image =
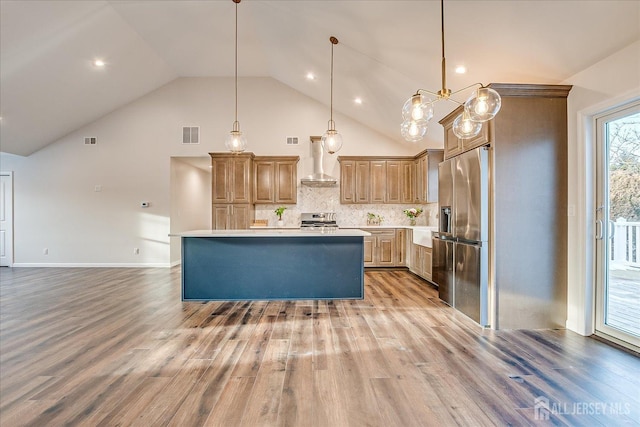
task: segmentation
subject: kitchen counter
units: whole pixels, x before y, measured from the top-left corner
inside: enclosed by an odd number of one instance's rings
[[[171,237],[218,237],[222,238],[243,237],[254,237],[258,238],[277,237],[320,237],[329,235],[334,236],[345,236],[349,237],[360,236],[369,236],[368,232],[357,229],[347,229],[327,227],[318,229],[284,228],[278,228],[260,227],[246,230],[197,230],[180,233],[170,234]]]
[[[334,229],[315,230],[286,229],[214,230],[196,230],[170,235],[181,237],[182,253],[182,300],[187,301],[238,300],[343,299],[364,299],[364,237],[371,233],[357,229]]]

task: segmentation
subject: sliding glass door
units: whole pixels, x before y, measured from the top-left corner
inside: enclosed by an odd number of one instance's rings
[[[596,334],[637,350],[640,349],[640,102],[635,102],[613,111],[608,112],[596,118],[597,138],[596,171]]]

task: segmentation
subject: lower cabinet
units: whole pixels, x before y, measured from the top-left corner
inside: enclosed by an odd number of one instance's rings
[[[249,229],[251,221],[255,218],[255,213],[254,206],[250,204],[213,204],[212,209],[212,229],[220,230],[235,229]]]
[[[432,280],[432,248],[411,243],[411,254],[410,271],[419,276],[430,281]]]
[[[366,229],[371,235],[364,238],[364,267],[393,267],[406,266],[406,229]]]

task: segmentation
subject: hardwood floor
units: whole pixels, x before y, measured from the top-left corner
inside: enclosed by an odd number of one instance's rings
[[[314,301],[181,303],[180,298],[180,267],[169,269],[0,268],[0,426],[111,426],[120,425],[161,426],[401,426],[640,425],[640,358],[594,340],[563,330],[486,331],[438,300],[436,289],[406,271],[367,271],[365,299],[352,301]]]

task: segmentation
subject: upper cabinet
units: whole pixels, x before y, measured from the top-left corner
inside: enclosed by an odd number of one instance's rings
[[[342,204],[364,203],[379,204],[399,204],[420,202],[424,203],[437,202],[437,165],[443,158],[442,150],[427,150],[414,157],[353,157],[343,156],[339,157],[341,176],[340,183]],[[431,177],[431,185],[426,181]]]
[[[210,153],[212,160],[212,203],[251,203],[251,180],[252,162],[254,155],[251,153],[233,154],[225,153]]]
[[[382,160],[372,160],[370,163],[370,203],[385,203],[387,199],[386,176],[386,161]]]
[[[415,198],[415,181],[414,177],[415,163],[413,160],[388,160],[386,163],[386,203],[413,203]]]
[[[438,202],[438,164],[444,160],[444,154],[442,150],[425,150],[416,156],[415,163],[415,202],[420,203],[433,203]]]
[[[272,204],[297,204],[297,164],[299,160],[298,156],[275,157],[273,156],[256,156],[253,163],[253,185],[254,203]]]
[[[447,159],[480,146],[486,145],[492,141],[492,129],[493,123],[492,121],[483,123],[480,133],[475,137],[467,139],[461,139],[456,136],[453,131],[453,122],[460,113],[462,108],[458,108],[440,121],[444,128],[445,135],[444,148],[444,158]]]
[[[340,176],[340,195],[341,203],[345,204],[364,203],[370,203],[370,162],[365,160],[357,160],[354,158],[343,160],[339,157],[341,173]]]
[[[248,229],[255,215],[254,203],[297,204],[297,170],[298,156],[265,156],[257,157],[252,153],[231,154],[227,153],[210,153],[212,161],[212,229]]]

